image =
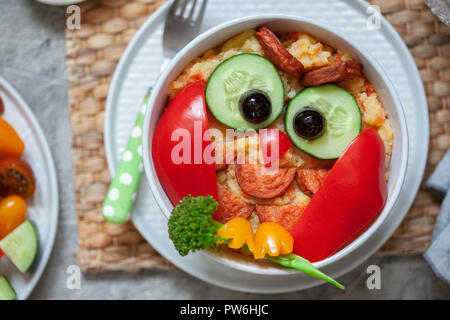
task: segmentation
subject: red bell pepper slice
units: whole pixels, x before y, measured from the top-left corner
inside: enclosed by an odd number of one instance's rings
[[[177,205],[182,198],[189,195],[196,196],[202,196],[211,195],[217,199],[217,189],[214,162],[206,161],[203,156],[205,150],[211,143],[210,137],[207,131],[209,127],[207,119],[205,97],[204,98],[205,85],[201,80],[189,85],[176,95],[163,114],[156,128],[152,143],[152,154],[155,170],[161,184],[172,204]]]
[[[333,167],[318,192],[314,195],[306,209],[291,231],[294,241],[294,253],[312,262],[323,260],[336,252],[351,241],[371,223],[381,211],[387,198],[387,184],[385,178],[385,152],[383,143],[375,130],[371,128],[364,131],[352,141]]]
[[[292,144],[292,142],[288,136],[282,131],[278,129],[259,129],[259,135],[261,150],[263,155],[264,163],[266,167],[270,167],[274,163],[278,161],[288,151]],[[275,152],[271,152],[273,147]]]

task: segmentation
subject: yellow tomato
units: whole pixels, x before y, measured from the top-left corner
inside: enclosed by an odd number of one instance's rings
[[[24,144],[20,137],[14,129],[8,122],[1,118],[0,119],[0,155],[9,156],[20,156],[24,150]]]
[[[19,196],[14,195],[4,198],[0,203],[0,240],[6,236],[21,224],[25,221],[27,206],[25,200]]]
[[[277,223],[273,222],[263,222],[259,227],[255,234],[254,241],[255,248],[254,255],[254,259],[262,259],[267,254],[270,256],[277,256],[292,253],[294,240],[290,234],[284,227]]]
[[[240,249],[245,243],[251,252],[254,252],[254,237],[253,230],[250,223],[247,219],[241,217],[237,217],[229,221],[221,227],[217,233],[219,236],[225,239],[231,239],[227,244],[229,248],[236,249]]]

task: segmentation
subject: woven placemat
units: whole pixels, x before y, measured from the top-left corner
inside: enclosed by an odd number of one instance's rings
[[[164,1],[152,0],[91,0],[79,4],[81,11],[81,30],[66,30],[67,63],[69,75],[69,99],[73,138],[72,138],[74,173],[74,180],[79,237],[78,263],[83,270],[88,271],[122,270],[131,271],[154,268],[161,269],[171,268],[170,264],[155,251],[142,237],[130,222],[123,225],[114,225],[104,221],[101,212],[101,206],[109,185],[110,177],[106,162],[103,139],[104,109],[109,86],[115,67],[130,40],[145,21]]]
[[[74,178],[79,234],[79,248],[78,255],[79,265],[86,271],[124,270],[129,271],[153,268],[166,269],[172,266],[146,243],[130,222],[124,225],[113,225],[103,220],[100,208],[108,188],[110,177],[107,167],[103,142],[104,107],[110,81],[115,67],[127,44],[141,25],[164,1],[155,0],[90,0],[80,4],[83,27],[79,30],[67,30],[67,61],[70,85],[69,94],[73,136],[72,142],[73,148]],[[427,177],[450,145],[450,111],[448,107],[448,98],[450,74],[450,44],[449,39],[450,29],[436,19],[422,0],[375,0],[370,2],[380,6],[383,13],[394,26],[408,45],[420,70],[427,93],[432,125],[429,157],[427,167]],[[388,242],[378,253],[385,254],[406,254],[421,253],[428,247],[434,222],[439,210],[439,202],[428,192],[421,189],[413,206],[403,223]]]
[[[422,0],[373,0],[369,2],[380,7],[383,14],[394,27],[406,43],[419,69],[426,92],[430,118],[430,145],[426,169],[423,181],[427,179],[450,146],[450,110],[449,106],[450,78],[450,28],[441,22],[432,13],[426,3]],[[440,210],[440,201],[424,188],[422,184],[414,203],[405,219],[390,239],[380,250],[379,254],[413,254],[422,253],[429,247],[431,235],[435,220]]]

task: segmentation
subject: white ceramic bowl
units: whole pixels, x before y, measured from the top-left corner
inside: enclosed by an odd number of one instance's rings
[[[370,227],[361,235],[346,247],[324,260],[314,263],[316,267],[321,268],[335,263],[352,252],[369,238],[374,233],[389,214],[398,197],[406,173],[408,154],[408,139],[406,123],[401,103],[393,86],[382,68],[366,50],[353,42],[345,36],[324,25],[306,18],[283,15],[257,15],[238,19],[221,24],[200,35],[177,54],[159,78],[153,89],[146,112],[144,123],[143,148],[143,154],[146,176],[154,196],[164,215],[169,218],[173,206],[158,180],[154,167],[151,155],[153,133],[167,102],[167,92],[170,84],[182,71],[187,64],[210,48],[214,48],[233,36],[245,30],[264,25],[276,32],[300,31],[308,33],[335,48],[341,49],[363,64],[365,75],[374,86],[381,102],[389,115],[395,133],[393,150],[390,168],[390,177],[388,185],[389,195],[383,210]],[[258,274],[273,275],[284,275],[298,271],[265,264],[227,251],[219,253],[204,251],[206,255],[224,264],[236,269]]]

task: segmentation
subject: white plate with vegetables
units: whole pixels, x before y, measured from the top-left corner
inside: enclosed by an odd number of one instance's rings
[[[383,67],[399,93],[400,99],[405,108],[406,121],[410,132],[409,137],[410,148],[406,178],[398,200],[382,225],[368,240],[348,257],[332,268],[326,267],[322,270],[335,277],[344,274],[366,259],[387,240],[408,210],[414,198],[421,179],[425,163],[428,144],[428,120],[425,96],[419,75],[412,59],[400,38],[386,20],[381,18],[381,28],[377,30],[367,30],[368,5],[362,1],[317,1],[313,3],[306,1],[290,2],[292,1],[279,1],[273,12],[304,16],[332,26],[369,50]],[[115,170],[121,153],[124,149],[141,101],[148,87],[153,84],[159,73],[158,67],[162,59],[161,45],[162,23],[169,7],[167,3],[146,22],[126,51],[117,69],[112,83],[106,111],[105,141],[108,160],[111,171]],[[246,273],[224,266],[200,254],[196,254],[181,258],[174,249],[167,235],[167,220],[162,217],[154,200],[150,195],[148,185],[143,183],[132,217],[134,223],[146,239],[162,254],[181,269],[205,281],[224,287],[236,290],[265,293],[284,292],[308,288],[322,283],[313,278],[305,279],[295,274],[278,277]],[[230,1],[225,4],[220,1],[209,1],[204,28],[216,25],[218,21],[250,15],[265,13],[272,4],[268,1],[249,1],[244,4],[237,1]]]
[[[0,245],[3,255],[0,259],[0,298],[7,299],[26,299],[35,287],[44,270],[52,250],[56,233],[58,217],[58,191],[55,167],[49,147],[41,129],[36,119],[25,102],[20,96],[4,79],[0,77],[0,97],[2,101],[3,108],[0,119]]]

